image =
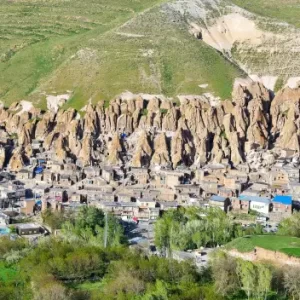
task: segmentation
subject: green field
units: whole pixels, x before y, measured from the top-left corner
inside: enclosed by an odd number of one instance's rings
[[[274,251],[278,251],[296,257],[300,257],[300,238],[286,236],[268,235],[261,235],[257,236],[250,236],[238,238],[227,244],[226,247],[228,249],[235,249],[241,252],[248,252],[253,251],[255,247],[259,247],[270,250]]]
[[[239,6],[249,11],[264,17],[268,17],[276,19],[277,21],[281,21],[286,22],[300,28],[300,0],[229,0]]]
[[[14,1],[0,0],[0,98],[6,105],[24,99],[32,101],[45,108],[45,94],[59,94],[72,91],[72,99],[69,105],[79,109],[90,99],[95,102],[101,99],[109,99],[124,91],[151,93],[163,93],[170,96],[178,94],[212,92],[223,98],[230,98],[233,80],[244,73],[225,60],[223,56],[189,34],[186,20],[181,16],[166,13],[162,7],[167,0],[54,0],[30,0]],[[208,83],[208,89],[202,90],[198,85]]]

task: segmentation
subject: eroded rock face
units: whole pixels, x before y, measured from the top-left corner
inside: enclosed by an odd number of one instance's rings
[[[176,106],[170,99],[154,97],[145,99],[141,96],[127,100],[121,97],[111,101],[109,105],[105,106],[103,101],[95,105],[87,105],[84,116],[80,117],[79,113],[72,109],[64,111],[42,113],[33,107],[30,111],[17,112],[20,106],[16,103],[8,109],[0,106],[0,123],[2,130],[8,138],[13,135],[17,135],[18,147],[13,153],[9,163],[10,168],[17,169],[23,165],[23,158],[28,158],[33,155],[35,150],[30,146],[34,138],[43,142],[43,149],[53,151],[55,158],[60,161],[65,161],[68,156],[79,159],[82,165],[88,165],[93,161],[101,161],[111,165],[126,164],[133,167],[156,166],[171,166],[175,168],[181,165],[192,166],[200,166],[208,162],[218,163],[225,159],[230,161],[234,167],[249,160],[255,149],[265,150],[274,148],[279,149],[287,148],[299,153],[300,117],[300,88],[292,89],[288,87],[278,92],[272,101],[268,90],[260,83],[251,83],[246,86],[236,85],[232,94],[232,101],[227,100],[219,103],[212,103],[204,97],[189,96],[180,98],[181,104]],[[4,164],[5,154],[0,152],[0,166]],[[272,161],[273,157],[264,161]]]
[[[13,153],[8,165],[8,169],[11,171],[15,172],[20,171],[23,167],[24,165],[22,149],[20,148],[16,148]]]
[[[6,157],[5,149],[2,147],[0,147],[0,168],[1,170],[4,166],[5,161]]]

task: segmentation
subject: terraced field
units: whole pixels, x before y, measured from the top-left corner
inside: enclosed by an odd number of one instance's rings
[[[12,102],[24,99],[31,100],[44,108],[46,95],[64,93],[71,90],[72,96],[69,105],[80,108],[90,99],[96,101],[102,98],[108,99],[126,90],[149,93],[164,93],[171,96],[181,93],[198,93],[210,91],[223,98],[229,97],[234,78],[243,74],[239,69],[229,63],[219,54],[202,42],[189,35],[186,20],[175,14],[166,14],[163,9],[164,0],[86,0],[14,1],[0,0],[0,98],[7,106]],[[198,85],[209,83],[209,88],[203,91]]]

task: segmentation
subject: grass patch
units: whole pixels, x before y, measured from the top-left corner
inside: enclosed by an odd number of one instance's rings
[[[103,287],[104,283],[102,281],[92,282],[88,282],[90,281],[86,282],[85,282],[78,284],[73,285],[72,288],[79,290],[86,291],[90,291],[99,290]]]
[[[0,261],[0,283],[1,281],[5,283],[13,282],[17,277],[17,270],[12,267],[6,267],[4,263],[5,262]]]
[[[254,236],[249,236],[238,238],[227,244],[226,247],[228,249],[235,249],[241,252],[248,252],[252,251],[256,247],[260,247],[268,250],[277,251],[296,257],[300,257],[300,238],[286,236],[268,235],[256,235]]]
[[[240,0],[230,0],[235,4],[247,10],[264,17],[268,17],[276,19],[277,21],[281,21],[286,22],[295,26],[299,28],[300,26],[300,6],[298,0]]]

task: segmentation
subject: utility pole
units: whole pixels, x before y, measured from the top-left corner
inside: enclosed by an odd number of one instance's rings
[[[105,221],[104,236],[104,248],[108,247],[107,246],[108,230],[108,223],[107,216],[108,218],[107,213],[106,211],[105,213]]]

